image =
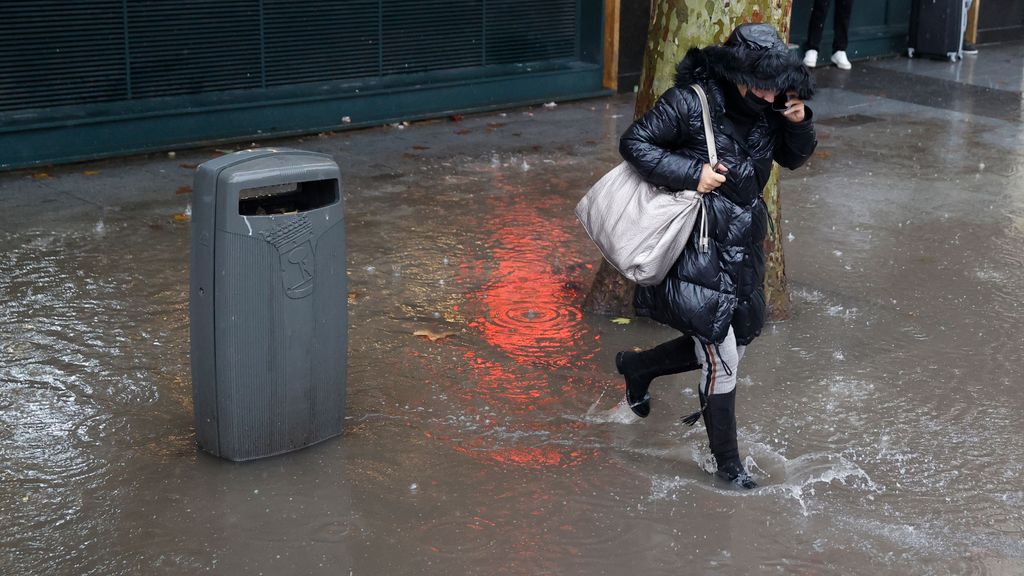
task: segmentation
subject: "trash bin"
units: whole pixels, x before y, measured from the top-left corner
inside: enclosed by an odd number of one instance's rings
[[[339,166],[327,155],[297,150],[264,148],[236,152],[204,163],[197,168],[193,190],[192,240],[190,288],[190,321],[193,397],[199,447],[215,455],[237,461],[272,456],[301,448],[341,434],[344,414],[347,353],[347,287],[345,242]]]

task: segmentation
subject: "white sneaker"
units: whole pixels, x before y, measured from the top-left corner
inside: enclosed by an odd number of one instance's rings
[[[803,61],[803,63],[807,68],[812,68],[816,67],[817,62],[818,54],[817,50],[810,49],[806,51]]]
[[[831,62],[836,65],[840,69],[845,70],[849,70],[853,67],[848,59],[845,51],[837,51],[832,54],[831,58]]]

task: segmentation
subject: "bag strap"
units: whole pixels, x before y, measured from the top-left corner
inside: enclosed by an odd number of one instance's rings
[[[709,161],[713,170],[718,163],[717,149],[715,144],[713,128],[707,98],[705,92],[699,85],[695,83],[690,86],[697,95],[701,104],[705,137],[707,147],[709,155]],[[709,251],[709,237],[707,229],[707,210],[705,205],[703,196],[699,195],[701,215],[701,220],[699,232],[699,250],[706,253]]]
[[[718,163],[717,151],[714,138],[713,126],[710,115],[708,101],[705,93],[701,86],[695,83],[690,86],[697,95],[701,104],[706,144],[708,149],[710,165],[714,168]]]

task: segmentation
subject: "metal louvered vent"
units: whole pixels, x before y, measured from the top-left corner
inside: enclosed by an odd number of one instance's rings
[[[486,36],[487,40],[487,64],[528,62],[576,57],[577,35],[576,25],[577,9],[576,2],[539,0],[490,0],[488,4]]]
[[[578,57],[580,0],[90,0],[0,0],[0,111],[6,111],[268,87],[502,64],[563,60]]]
[[[383,13],[383,37],[382,74],[390,74],[483,65],[483,8],[485,3],[481,0],[393,0],[385,3]]]
[[[2,0],[0,4],[0,111],[66,104],[113,101],[125,98],[127,83],[123,6],[121,0],[95,1],[90,2]]]
[[[130,56],[130,81],[131,97],[140,97],[199,93],[261,86],[260,2],[253,0],[148,0],[127,2],[128,49]]]
[[[302,2],[291,0],[264,0],[265,55],[266,61],[266,85],[270,85],[337,80],[378,75],[380,67],[380,0],[309,0]]]

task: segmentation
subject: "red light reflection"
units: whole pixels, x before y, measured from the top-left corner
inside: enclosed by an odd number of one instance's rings
[[[482,224],[490,234],[484,243],[488,247],[478,260],[465,261],[460,267],[461,283],[481,287],[469,293],[459,311],[473,319],[469,323],[493,349],[464,349],[467,385],[455,393],[461,412],[490,422],[484,431],[475,430],[472,437],[452,438],[452,447],[459,452],[484,463],[530,468],[571,467],[597,454],[592,450],[580,450],[567,443],[552,441],[580,423],[545,417],[546,412],[555,417],[577,392],[565,384],[569,378],[564,369],[589,363],[595,353],[588,325],[583,322],[577,292],[569,286],[568,268],[579,265],[580,256],[568,228],[576,224],[563,199],[551,198],[538,201],[514,192],[494,199],[486,212],[495,216]]]
[[[479,270],[490,264],[497,267],[491,273],[491,281],[474,296],[482,305],[480,316],[469,325],[481,330],[485,339],[521,364],[560,367],[570,365],[569,348],[583,339],[586,328],[582,322],[575,291],[566,287],[567,280],[557,266],[572,261],[576,257],[566,248],[571,239],[565,228],[565,221],[542,217],[537,206],[524,203],[496,208],[500,216],[487,225],[493,231],[491,262],[472,262],[468,267]]]

